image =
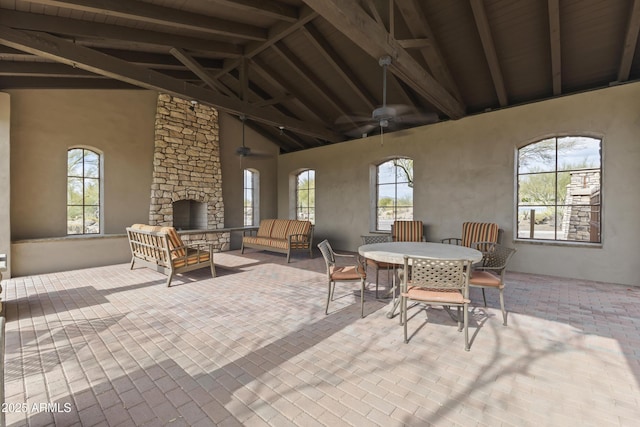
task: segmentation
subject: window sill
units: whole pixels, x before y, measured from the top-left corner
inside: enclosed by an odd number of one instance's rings
[[[61,241],[86,240],[100,239],[119,238],[127,237],[127,234],[94,234],[90,235],[72,235],[57,237],[49,237],[29,239],[17,240],[11,242],[12,244],[29,243],[40,243],[50,241],[50,242]]]
[[[514,239],[514,243],[519,244],[526,244],[537,245],[550,246],[569,247],[580,248],[603,249],[603,243],[576,242],[572,241],[558,241],[554,240],[532,239]]]

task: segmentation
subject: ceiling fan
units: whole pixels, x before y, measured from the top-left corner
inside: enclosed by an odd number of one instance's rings
[[[370,116],[343,116],[336,120],[336,125],[353,124],[363,123],[362,125],[346,130],[344,134],[353,138],[366,136],[379,129],[381,136],[387,128],[395,130],[405,127],[435,123],[439,120],[437,113],[421,113],[416,111],[414,107],[406,105],[397,104],[391,105],[387,105],[387,68],[391,64],[392,60],[390,56],[384,56],[379,59],[379,64],[383,70],[383,92],[382,96],[383,102],[381,106],[373,110]]]
[[[235,152],[237,156],[241,159],[247,157],[261,158],[272,157],[269,155],[264,153],[260,153],[252,151],[251,148],[246,146],[245,141],[245,124],[247,117],[243,114],[238,117],[242,123],[242,145],[236,148]]]

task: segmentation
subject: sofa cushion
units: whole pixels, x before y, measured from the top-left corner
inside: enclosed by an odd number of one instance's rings
[[[274,222],[277,220],[273,219],[265,219],[260,222],[259,228],[256,234],[257,236],[262,237],[270,237]]]
[[[189,249],[186,257],[182,257],[177,259],[174,259],[172,263],[175,268],[179,268],[187,265],[191,265],[196,264],[201,262],[205,262],[209,260],[211,256],[209,252],[203,251],[198,252],[198,251],[193,249]]]
[[[244,243],[248,245],[257,245],[274,248],[283,249],[287,249],[288,245],[288,241],[284,239],[277,239],[265,237],[250,236],[246,236],[242,239],[244,239]]]
[[[179,257],[184,257],[185,255],[184,244],[181,239],[174,227],[163,226],[160,230],[162,232],[167,233],[172,251],[172,258]]]
[[[277,239],[286,239],[288,234],[287,233],[291,220],[281,219],[276,219],[273,226],[270,237]]]
[[[293,235],[307,235],[309,232],[311,224],[309,221],[292,220],[289,225],[287,233],[287,237]],[[297,236],[293,238],[292,237],[292,241],[303,241],[306,239],[302,236]]]
[[[158,226],[154,226],[145,224],[134,224],[130,227],[133,229],[144,231],[157,232],[161,231],[162,227]]]

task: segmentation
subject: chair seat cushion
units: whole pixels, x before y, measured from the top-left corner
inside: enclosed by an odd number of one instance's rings
[[[349,280],[359,280],[364,277],[366,279],[366,273],[364,269],[360,266],[332,266],[330,269],[330,275],[332,280],[340,281]]]
[[[494,287],[498,288],[501,286],[501,282],[500,278],[495,275],[487,271],[473,271],[469,281],[469,286]]]
[[[402,293],[402,297],[407,297],[413,300],[428,302],[459,304],[470,303],[470,299],[465,299],[460,291],[456,289],[449,290],[439,289],[432,289],[419,287],[409,286],[407,292]]]
[[[262,246],[275,248],[282,249],[287,249],[288,245],[288,241],[285,239],[278,239],[267,237],[247,236],[243,238],[245,244],[261,245]]]
[[[210,257],[210,253],[206,251],[199,251],[191,249],[188,249],[188,253],[186,257],[175,259],[172,261],[174,267],[177,268],[182,267],[186,265],[192,265],[197,264],[203,262],[209,261]]]

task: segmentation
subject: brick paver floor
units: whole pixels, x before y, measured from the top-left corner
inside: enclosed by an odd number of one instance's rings
[[[463,338],[449,316],[439,308],[417,311],[409,323],[410,343],[404,344],[398,318],[387,319],[387,301],[374,299],[372,284],[366,294],[365,319],[359,317],[358,284],[339,284],[328,317],[324,313],[326,278],[322,258],[298,255],[287,265],[283,255],[252,251],[243,254],[233,251],[215,255],[218,277],[212,279],[207,269],[175,277],[171,288],[164,287],[165,277],[147,268],[130,269],[127,264],[10,279],[3,282],[6,318],[5,413],[8,426],[239,426],[412,426],[433,425],[578,426],[637,425],[640,413],[640,288],[509,272],[505,291],[510,325],[503,327],[496,293],[487,292],[488,308],[483,308],[480,290],[472,290],[471,352],[463,351]]]

